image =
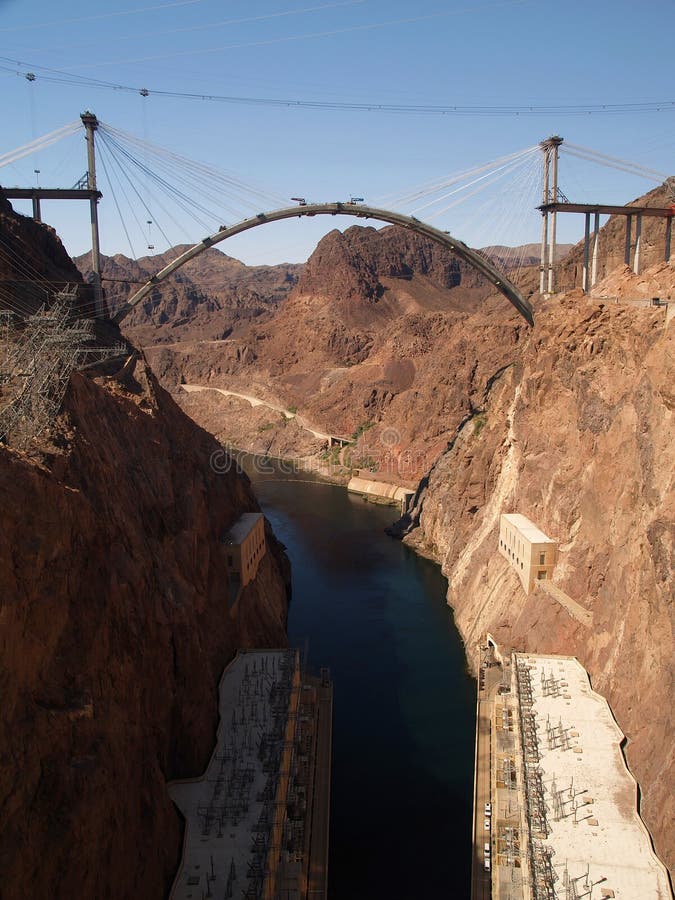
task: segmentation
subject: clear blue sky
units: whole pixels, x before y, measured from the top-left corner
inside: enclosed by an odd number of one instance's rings
[[[421,0],[415,4],[386,0],[253,0],[223,3],[216,0],[113,0],[104,6],[73,0],[60,2],[0,0],[0,90],[3,126],[0,155],[75,119],[88,107],[106,123],[265,188],[282,198],[298,195],[319,201],[360,196],[371,202],[533,145],[550,134],[667,173],[675,172],[675,108],[623,114],[443,115],[297,108],[191,100],[157,95],[156,91],[375,104],[486,106],[566,106],[675,100],[672,44],[675,33],[674,0],[650,0],[640,5],[624,0],[484,0]],[[540,215],[524,213],[537,198],[526,193],[523,182],[503,180],[477,198],[469,214],[459,207],[430,220],[473,245],[538,241]],[[265,226],[222,246],[223,251],[252,263],[304,260],[322,233],[353,220],[313,219]],[[0,170],[1,184],[71,186],[87,168],[84,144],[79,134]],[[560,187],[572,200],[626,202],[655,186],[647,180],[565,156],[561,163]],[[44,203],[44,218],[56,227],[73,255],[88,247],[88,217],[85,205]],[[100,166],[103,252],[131,252]],[[145,254],[147,242],[166,248],[155,222],[143,233],[148,216],[140,209],[138,227],[118,196],[136,252]],[[186,221],[184,235],[165,217],[162,227],[172,242],[200,239],[205,229]],[[570,217],[559,226],[561,240],[578,240],[584,227],[581,218]],[[84,78],[150,90],[150,95],[87,85]],[[78,85],[54,83],[60,76],[49,69],[79,77]],[[163,215],[147,193],[157,223]],[[239,217],[223,212],[223,223]]]

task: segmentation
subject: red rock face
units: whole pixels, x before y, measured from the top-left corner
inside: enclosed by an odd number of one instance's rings
[[[0,690],[4,710],[0,722],[0,861],[3,898],[48,897],[160,897],[166,894],[181,854],[181,824],[164,786],[167,779],[201,773],[212,750],[216,724],[218,678],[237,647],[285,645],[286,596],[279,551],[272,538],[257,579],[246,588],[235,609],[229,610],[223,534],[242,511],[258,509],[246,478],[213,472],[209,461],[218,444],[182,413],[141,364],[124,386],[74,376],[50,446],[34,459],[0,447],[0,494],[3,499],[3,524],[0,545]]]
[[[673,368],[675,332],[664,327],[664,312],[568,301],[553,301],[537,309],[535,328],[519,350],[517,363],[492,384],[481,413],[457,431],[452,447],[435,464],[413,514],[409,540],[440,561],[449,582],[448,599],[475,665],[478,644],[489,630],[505,648],[576,655],[591,674],[594,688],[606,696],[627,739],[626,756],[642,790],[642,812],[662,859],[672,867],[675,858],[672,749],[671,697],[674,651],[672,613],[675,554],[675,452],[672,441],[675,401]],[[497,551],[499,514],[503,512],[523,512],[561,545],[553,582],[594,614],[592,628],[582,626],[540,588],[526,598],[516,575]]]

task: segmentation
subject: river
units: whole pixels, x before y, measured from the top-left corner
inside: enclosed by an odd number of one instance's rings
[[[292,564],[293,582],[288,628],[290,645],[307,650],[310,669],[329,666],[334,683],[333,764],[329,877],[330,900],[418,900],[441,897],[463,900],[470,896],[472,789],[475,724],[475,682],[467,673],[463,646],[445,599],[446,582],[437,566],[383,533],[397,510],[364,502],[337,485],[306,482],[307,476],[290,477],[277,471],[268,475],[250,473],[257,496],[279,539],[285,544]]]

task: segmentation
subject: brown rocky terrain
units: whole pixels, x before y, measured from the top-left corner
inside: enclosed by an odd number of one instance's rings
[[[576,655],[589,670],[595,689],[606,696],[627,739],[626,758],[642,789],[642,813],[664,860],[672,867],[675,849],[671,825],[674,812],[671,703],[673,668],[673,571],[675,564],[675,452],[672,445],[675,334],[664,326],[663,312],[579,302],[579,298],[555,300],[538,310],[535,329],[484,398],[482,410],[457,430],[450,449],[435,463],[406,525],[408,541],[441,562],[449,583],[448,597],[471,658],[486,630],[504,647]],[[591,629],[580,624],[540,588],[526,598],[515,573],[497,551],[499,514],[518,511],[528,516],[561,544],[554,583],[594,614]]]
[[[152,350],[153,362],[172,391],[184,382],[226,387],[299,409],[304,418],[334,434],[361,432],[357,447],[381,469],[422,480],[414,508],[401,530],[412,545],[440,562],[449,581],[448,593],[473,666],[477,644],[489,629],[505,647],[575,654],[587,666],[596,688],[606,695],[627,738],[626,759],[641,785],[642,811],[661,857],[673,867],[673,767],[670,715],[673,653],[672,586],[675,539],[673,420],[673,333],[664,308],[640,308],[633,299],[671,296],[675,288],[674,266],[643,256],[645,268],[639,277],[623,269],[623,224],[610,220],[600,236],[610,258],[592,298],[575,289],[547,300],[536,295],[537,266],[513,274],[535,305],[535,327],[531,330],[503,300],[431,246],[421,247],[410,233],[357,228],[325,237],[307,264],[299,282],[273,321],[234,331],[231,340],[216,347],[196,345],[182,355],[168,348]],[[540,588],[528,598],[497,550],[499,512],[521,511],[560,541],[561,555],[554,582],[593,614],[592,628],[582,626]],[[191,395],[176,396],[193,415],[224,438],[250,440],[250,408],[212,396],[207,409]],[[578,245],[560,265],[560,281],[568,277],[581,251]],[[658,251],[662,236],[642,232]]]
[[[221,672],[238,647],[285,645],[287,561],[271,533],[258,574],[230,609],[224,535],[242,512],[259,509],[247,479],[229,470],[218,475],[210,463],[215,452],[222,465],[222,452],[216,441],[181,412],[141,359],[131,359],[117,377],[73,375],[60,417],[25,453],[0,445],[0,493],[2,500],[0,551],[0,858],[2,899],[79,897],[130,898],[166,896],[180,858],[182,822],[166,791],[166,780],[200,773],[211,754],[217,722],[217,687]],[[50,231],[6,210],[0,226],[1,246],[51,247],[41,270],[38,250],[29,258],[38,274],[50,273],[63,259]]]
[[[210,248],[188,263],[158,289],[151,293],[125,321],[125,331],[138,347],[148,343],[181,341],[185,338],[211,340],[225,337],[237,323],[274,313],[297,281],[302,266],[294,264],[249,267],[214,248]],[[164,253],[133,260],[121,254],[101,258],[101,274],[108,304],[113,313],[150,277],[187,249],[188,245],[179,245]],[[74,259],[86,280],[90,277],[90,254]]]
[[[124,385],[99,383],[74,375],[54,447],[34,459],[0,447],[0,484],[3,500],[3,536],[0,545],[0,685],[4,708],[0,730],[0,859],[3,897],[160,897],[166,893],[180,856],[181,822],[164,786],[168,779],[201,773],[211,753],[216,726],[218,678],[237,647],[285,644],[286,599],[278,552],[267,552],[258,576],[229,611],[224,534],[241,512],[258,508],[247,482],[234,474],[215,475],[209,461],[218,444],[182,414],[141,362]]]
[[[227,341],[214,344],[195,342],[177,347],[147,347],[148,358],[167,388],[178,391],[181,382],[232,389],[294,410],[316,429],[340,436],[363,432],[359,450],[361,457],[379,458],[383,467],[400,473],[403,479],[417,478],[427,470],[469,408],[465,397],[481,394],[490,367],[474,351],[471,330],[491,329],[496,356],[518,338],[525,325],[502,297],[494,298],[482,278],[434,244],[395,227],[378,230],[356,226],[343,233],[336,231],[323,238],[302,272],[297,286],[272,321],[235,329]],[[241,407],[242,414],[224,399],[214,398],[206,417],[198,419],[206,428],[249,450],[247,408]],[[426,391],[422,386],[439,381],[440,391]],[[395,429],[382,444],[379,436],[391,425]],[[195,403],[180,392],[175,397],[181,403]]]

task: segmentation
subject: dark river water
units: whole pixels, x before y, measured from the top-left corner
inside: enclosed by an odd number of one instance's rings
[[[307,650],[310,669],[329,666],[334,683],[333,760],[329,893],[331,900],[413,900],[441,897],[462,900],[470,895],[472,788],[475,729],[475,681],[467,674],[463,646],[445,601],[446,582],[438,568],[383,532],[396,516],[396,509],[367,503],[338,486],[277,474],[250,474],[260,502],[279,539],[285,544],[292,564],[293,591],[289,615],[290,645]]]

